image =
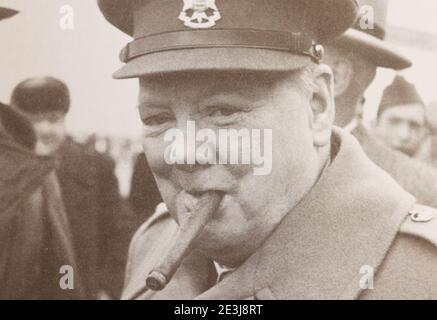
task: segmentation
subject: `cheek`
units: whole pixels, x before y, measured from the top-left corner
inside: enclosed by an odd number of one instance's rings
[[[150,167],[153,172],[158,175],[164,176],[168,175],[170,170],[170,166],[166,163],[164,158],[165,150],[167,146],[165,142],[159,138],[144,138],[142,143],[145,154]]]
[[[391,124],[389,121],[381,120],[378,127],[378,130],[381,135],[381,136],[390,137],[390,135],[393,135],[396,130],[396,127],[392,125]]]
[[[157,185],[159,191],[163,200],[167,205],[171,213],[176,212],[176,207],[174,202],[179,191],[175,187],[175,186],[170,179],[171,173],[171,166],[167,165],[163,157],[164,153],[165,147],[162,141],[156,138],[144,138],[142,143],[144,152],[146,156],[148,164],[155,178]]]
[[[273,155],[273,173],[284,189],[289,189],[289,184],[299,186],[301,181],[306,180],[305,175],[311,167],[315,157],[316,157],[313,138],[308,118],[304,112],[290,112],[287,117],[282,117],[277,120],[279,124],[274,132]]]
[[[264,128],[272,128],[272,152],[271,156],[272,166],[272,170],[270,174],[259,176],[255,176],[252,169],[249,171],[240,168],[240,200],[246,212],[265,212],[273,200],[292,196],[295,188],[300,188],[301,182],[306,180],[306,176],[307,168],[312,158],[312,154],[313,150],[311,136],[307,123],[302,115],[289,114],[285,113],[277,115],[271,114],[263,118],[268,120],[263,125]]]
[[[425,131],[421,129],[417,130],[412,129],[412,135],[411,133],[412,138],[415,142],[416,143],[420,143],[422,139],[423,139],[425,135]]]
[[[310,126],[308,117],[305,112],[297,110],[284,110],[275,120],[276,125],[273,131],[273,161],[276,163],[275,168],[287,168],[301,161],[305,161],[309,152],[313,150],[314,144],[313,146],[312,132]]]

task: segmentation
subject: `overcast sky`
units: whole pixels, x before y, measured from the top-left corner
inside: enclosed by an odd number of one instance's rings
[[[68,118],[69,129],[74,132],[108,134],[121,136],[136,137],[140,132],[140,124],[136,109],[137,93],[137,80],[114,81],[110,76],[121,64],[118,59],[119,50],[128,42],[129,38],[108,24],[101,15],[94,0],[0,0],[0,6],[10,7],[22,11],[19,15],[0,24],[1,51],[0,70],[0,101],[9,102],[11,91],[16,84],[27,77],[53,75],[66,81],[71,90],[73,106]],[[437,0],[392,0],[389,10],[389,24],[437,34]],[[416,66],[405,73],[409,80],[415,82],[425,101],[437,100],[437,53],[408,48],[399,48],[413,58]],[[369,92],[369,104],[376,105],[382,90],[393,78],[393,72],[380,71],[377,79]],[[66,4],[74,7],[75,21],[75,29],[63,31],[59,26],[60,8]]]
[[[0,38],[2,39],[0,67],[1,72],[0,87],[0,100],[8,102],[12,90],[17,83],[28,77],[50,75],[63,79],[70,87],[72,98],[72,108],[67,120],[70,130],[88,132],[107,133],[126,136],[136,136],[141,130],[136,110],[137,96],[137,80],[116,81],[111,78],[111,74],[121,65],[118,58],[120,49],[128,42],[129,38],[108,24],[101,15],[94,0],[0,0],[0,5],[7,6],[20,10],[20,14],[0,24]],[[74,7],[75,21],[75,30],[63,30],[59,27],[60,9],[65,3]]]
[[[437,1],[433,0],[390,0],[389,4],[388,19],[390,25],[399,26],[415,29],[421,31],[432,33],[437,33],[437,21],[436,17],[437,9]]]

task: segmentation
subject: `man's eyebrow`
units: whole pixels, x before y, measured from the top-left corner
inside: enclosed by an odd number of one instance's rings
[[[244,105],[253,106],[260,103],[260,99],[258,99],[251,94],[246,93],[240,94],[242,93],[232,93],[230,94],[215,94],[205,98],[201,100],[201,104],[205,105],[212,104],[238,104],[238,105],[242,104]],[[256,101],[257,103],[254,102]]]
[[[141,109],[164,109],[169,107],[169,104],[161,101],[143,100],[138,104],[138,108]]]

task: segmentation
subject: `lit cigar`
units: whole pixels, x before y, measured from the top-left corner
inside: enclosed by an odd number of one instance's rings
[[[192,249],[193,244],[215,212],[218,208],[222,199],[223,195],[221,192],[211,191],[201,195],[193,211],[187,213],[187,217],[179,227],[178,232],[167,254],[159,264],[150,272],[146,281],[147,288],[156,291],[164,289],[182,262],[183,259]]]

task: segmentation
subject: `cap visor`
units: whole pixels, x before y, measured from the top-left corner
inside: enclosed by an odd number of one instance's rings
[[[165,51],[144,55],[133,59],[118,71],[114,73],[114,78],[119,79],[123,79],[139,77],[159,73],[200,70],[242,70],[265,71],[283,71],[299,69],[311,63],[311,59],[306,56],[293,54],[288,52],[254,48],[197,48],[191,49]]]
[[[344,47],[349,50],[354,50],[365,56],[369,60],[379,67],[388,68],[396,70],[400,70],[408,68],[412,66],[411,60],[391,47],[391,46],[384,41],[360,31],[352,29],[349,29],[346,33],[337,39],[333,44]]]

